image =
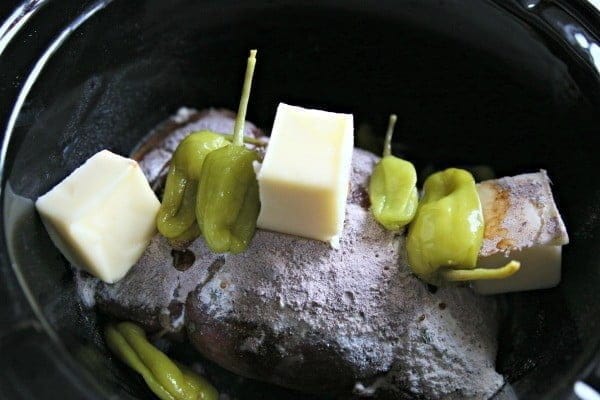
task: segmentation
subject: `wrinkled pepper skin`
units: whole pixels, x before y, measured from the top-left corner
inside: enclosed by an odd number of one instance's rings
[[[247,63],[247,67],[231,144],[212,152],[207,156],[202,169],[199,185],[196,212],[196,218],[206,243],[211,250],[218,253],[229,252],[236,254],[242,252],[247,249],[255,233],[260,204],[257,181],[253,166],[253,162],[258,160],[258,154],[244,146],[243,137],[244,124],[256,60],[256,50],[251,50]]]
[[[414,273],[430,284],[439,285],[447,281],[458,281],[480,279],[500,279],[511,275],[519,269],[520,263],[513,261],[499,269],[475,269],[479,252],[483,242],[484,222],[481,204],[472,175],[463,169],[450,168],[436,173],[426,179],[423,189],[424,193],[414,219],[410,225],[407,240],[408,262]]]
[[[138,326],[128,321],[107,326],[105,334],[108,347],[118,358],[137,372],[141,374],[150,389],[162,400],[217,400],[219,395],[215,388],[206,380],[189,369],[173,362],[163,353],[152,345],[146,338],[145,332]]]
[[[419,205],[417,214],[410,227],[407,240],[408,260],[415,273],[429,283],[438,284],[437,273],[440,267],[474,268],[477,260],[477,256],[482,244],[484,223],[481,205],[476,189],[475,182],[470,173],[464,170],[451,168],[434,174],[427,178],[424,184],[423,197]]]
[[[178,145],[171,162],[161,206],[157,216],[157,228],[162,235],[173,241],[190,241],[199,236],[200,232],[196,220],[195,214],[198,184],[205,159],[209,153],[230,143],[224,136],[210,131],[200,131],[189,135]]]
[[[196,216],[207,245],[215,252],[224,252],[239,253],[246,250],[255,232],[257,219],[260,208],[258,184],[252,163],[258,159],[257,153],[242,146],[237,146],[233,144],[210,153],[206,158],[199,187]]]
[[[417,209],[418,201],[418,193],[416,187],[417,177],[415,169],[412,163],[391,155],[391,141],[397,117],[393,113],[389,120],[389,124],[384,143],[383,157],[376,165],[370,178],[368,192],[371,205],[371,210],[375,219],[388,230],[399,231],[413,219]]]

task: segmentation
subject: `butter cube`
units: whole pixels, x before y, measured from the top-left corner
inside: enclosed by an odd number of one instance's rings
[[[278,107],[269,143],[264,160],[257,174],[261,206],[257,224],[261,228],[328,242],[334,247],[339,246],[339,240],[343,227],[350,176],[353,145],[353,116],[349,114],[342,114],[298,107],[281,103]]]
[[[478,186],[478,192],[481,200],[485,225],[484,242],[479,255],[478,266],[491,268],[501,266],[513,259],[521,262],[520,270],[508,278],[497,280],[482,280],[471,283],[476,291],[482,294],[491,294],[548,288],[558,285],[561,277],[561,262],[562,246],[568,243],[569,239],[566,229],[555,203],[546,170],[535,173],[526,174],[481,182]]]
[[[475,290],[481,294],[493,294],[550,288],[559,285],[561,278],[561,264],[562,246],[535,246],[524,249],[508,252],[508,256],[502,253],[496,253],[490,256],[481,258],[478,267],[486,267],[491,268],[506,264],[512,259],[517,260],[521,262],[521,269],[516,273],[508,278],[497,280],[483,280],[474,282]]]
[[[72,265],[86,271],[108,283],[113,283],[123,278],[143,253],[156,230],[155,220],[160,204],[145,178],[137,162],[104,150],[97,153],[51,190],[36,201],[36,207],[54,243]]]

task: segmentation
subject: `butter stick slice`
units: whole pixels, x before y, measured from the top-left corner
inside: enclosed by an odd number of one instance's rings
[[[36,207],[49,234],[54,243],[73,266],[85,270],[107,283],[113,283],[123,278],[143,253],[156,230],[155,220],[160,204],[136,161],[103,150],[94,155],[56,186],[36,201]]]
[[[257,224],[259,228],[285,233],[328,242],[335,248],[339,245],[339,238],[342,233],[350,176],[353,145],[353,116],[349,114],[342,114],[293,106],[281,103],[278,107],[268,147],[264,160],[257,173],[261,206]]]
[[[568,244],[569,240],[566,228],[555,203],[546,171],[536,172],[481,182],[476,186],[482,203],[485,225],[484,242],[479,256],[478,267],[495,267],[503,265],[511,259],[521,261],[521,267],[519,271],[507,279],[477,281],[472,283],[474,290],[482,294],[491,294],[540,289],[554,287],[560,283],[562,246]]]

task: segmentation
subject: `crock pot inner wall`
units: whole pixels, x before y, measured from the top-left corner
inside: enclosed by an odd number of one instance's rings
[[[600,283],[595,252],[600,188],[594,172],[599,166],[588,143],[598,119],[596,99],[587,97],[574,78],[577,66],[538,37],[534,31],[487,1],[465,6],[426,1],[415,4],[380,3],[376,9],[357,2],[312,6],[247,3],[172,1],[125,2],[116,0],[80,27],[51,58],[26,101],[11,140],[7,169],[7,185],[15,197],[34,200],[102,147],[125,155],[154,125],[183,105],[201,108],[215,105],[236,109],[247,50],[254,46],[260,50],[248,116],[261,127],[269,128],[279,101],[355,114],[355,124],[369,123],[375,132],[382,132],[390,111],[399,114],[397,153],[416,161],[418,171],[430,166],[484,164],[493,166],[499,175],[518,173],[544,167],[549,172],[573,241],[565,253],[563,285],[555,290],[509,296],[508,302],[520,305],[505,323],[498,366],[515,379],[515,388],[521,396],[548,393],[570,377],[579,357],[595,344],[600,310],[592,295]],[[139,380],[109,360],[99,335],[97,316],[83,309],[76,300],[69,268],[49,240],[31,205],[7,231],[15,262],[49,322],[80,362],[110,391],[146,393]]]

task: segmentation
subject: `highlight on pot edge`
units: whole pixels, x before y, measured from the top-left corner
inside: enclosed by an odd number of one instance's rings
[[[264,246],[262,234],[287,245],[289,254],[304,255],[296,270],[308,263],[333,265],[342,272],[356,267],[348,249],[373,247],[369,263],[389,263],[384,267],[402,272],[403,282],[385,281],[424,298],[423,283],[436,286],[448,292],[469,291],[469,303],[485,305],[493,294],[553,287],[560,282],[561,247],[569,242],[567,232],[552,195],[546,170],[478,182],[466,169],[451,168],[428,175],[419,191],[414,164],[392,154],[392,137],[397,116],[391,115],[381,157],[354,147],[353,115],[279,104],[270,137],[256,135],[257,130],[246,129],[246,114],[258,51],[251,49],[236,119],[221,115],[234,129],[224,132],[206,128],[183,135],[175,151],[164,160],[163,173],[149,178],[143,159],[134,160],[102,149],[36,201],[36,208],[54,244],[70,262],[77,274],[106,287],[127,284],[128,278],[157,258],[149,253],[161,251],[168,260],[172,251],[203,248],[198,261],[219,257],[225,265],[240,261],[251,272],[257,251],[277,263],[277,246]],[[213,386],[192,369],[170,359],[147,339],[145,329],[135,321],[115,321],[106,326],[106,341],[113,354],[143,377],[149,388],[161,399],[216,399],[219,395]],[[493,370],[493,353],[488,367],[495,380],[480,392],[453,383],[461,394],[492,393],[503,380]],[[445,393],[420,386],[414,390],[438,398]],[[391,258],[374,258],[378,246],[387,249]],[[161,179],[162,203],[150,186]],[[177,327],[186,326],[194,314],[188,312]],[[189,282],[186,296],[201,282]],[[356,301],[370,294],[353,292]],[[361,206],[352,200],[362,192]],[[343,309],[338,309],[340,321],[346,320]],[[284,386],[295,387],[294,382],[283,382]],[[207,353],[202,345],[196,345],[201,353]],[[307,248],[318,249],[311,257]],[[284,269],[295,263],[289,259]],[[331,288],[336,282],[325,283]]]

